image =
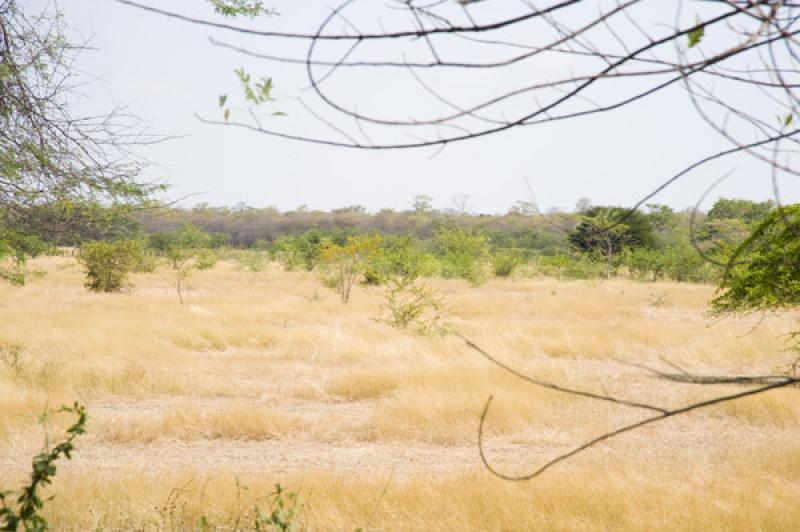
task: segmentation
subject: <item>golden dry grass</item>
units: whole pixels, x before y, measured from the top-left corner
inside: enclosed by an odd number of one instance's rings
[[[48,272],[21,289],[0,284],[0,489],[19,485],[43,437],[36,420],[45,407],[82,400],[90,411],[89,434],[80,438],[74,460],[61,466],[45,513],[58,529],[188,529],[204,514],[215,524],[230,526],[248,498],[265,497],[277,480],[302,495],[301,523],[312,529],[428,530],[606,529],[785,530],[797,523],[800,488],[800,389],[786,389],[699,412],[613,440],[530,483],[508,483],[492,477],[481,467],[475,443],[478,417],[489,394],[496,397],[487,422],[487,455],[498,468],[511,473],[528,471],[583,440],[648,414],[534,387],[492,366],[456,337],[419,337],[397,331],[372,320],[380,314],[381,290],[357,287],[350,304],[344,305],[311,274],[281,272],[275,265],[256,275],[227,262],[194,275],[183,307],[161,272],[134,277],[134,290],[123,294],[91,294],[83,290],[81,270],[72,259],[47,258],[33,265]],[[495,280],[477,288],[458,281],[428,281],[446,296],[455,328],[505,362],[531,375],[560,384],[675,407],[740,388],[678,384],[660,380],[633,363],[675,372],[665,361],[702,374],[765,374],[789,360],[781,334],[798,327],[796,314],[769,318],[751,331],[759,318],[731,319],[712,324],[704,315],[713,287],[673,283],[565,282],[539,278]],[[48,429],[55,436],[69,421],[57,416]],[[238,492],[234,477],[250,488]],[[664,302],[654,306],[654,295],[664,294]]]
[[[276,412],[266,405],[227,404],[220,408],[191,406],[157,409],[155,413],[145,412],[133,414],[127,413],[114,417],[104,416],[92,423],[90,430],[102,443],[143,443],[166,440],[189,441],[199,439],[268,440],[287,435],[303,427],[302,420]]]

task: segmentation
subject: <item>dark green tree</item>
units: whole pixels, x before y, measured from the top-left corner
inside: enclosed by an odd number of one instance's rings
[[[757,226],[750,236],[733,253],[720,283],[718,293],[711,303],[712,313],[719,315],[742,314],[756,312],[779,313],[800,307],[800,203],[774,210]],[[793,346],[795,351],[800,351],[800,331],[793,331],[788,334],[795,342]],[[800,362],[800,357],[787,366],[788,372],[796,377]]]
[[[578,250],[602,257],[606,264],[606,277],[610,278],[615,259],[626,249],[652,247],[654,240],[652,226],[647,216],[638,211],[634,211],[621,207],[608,207],[596,206],[589,208],[585,211],[581,221],[569,235],[569,241]]]
[[[631,211],[623,207],[611,207],[595,206],[589,208],[585,211],[581,221],[569,236],[570,243],[581,251],[596,251],[599,245],[596,236],[598,232],[613,230],[614,226],[624,225],[624,229],[618,231],[613,243],[615,253],[620,252],[623,247],[651,247],[654,241],[652,224],[648,216],[638,211]]]
[[[719,286],[719,293],[712,302],[712,309],[717,313],[779,312],[800,306],[800,203],[774,210],[756,227],[752,233],[732,254]]]

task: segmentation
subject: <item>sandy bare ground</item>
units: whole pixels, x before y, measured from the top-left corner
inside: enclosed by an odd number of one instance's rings
[[[372,414],[373,401],[321,401],[287,400],[271,394],[261,380],[237,376],[236,389],[262,392],[245,403],[252,409],[268,408],[298,418],[304,428],[296,433],[281,434],[265,441],[246,441],[220,438],[189,441],[160,440],[134,443],[108,443],[92,435],[91,426],[124,427],[134,418],[155,417],[176,409],[197,408],[206,411],[222,410],[230,404],[241,406],[240,400],[223,398],[169,397],[139,400],[101,400],[90,403],[91,421],[89,433],[79,444],[80,451],[64,469],[73,472],[112,471],[132,468],[150,472],[178,472],[198,467],[214,470],[283,473],[314,471],[361,474],[386,473],[434,476],[463,473],[482,469],[477,443],[478,417],[474,418],[475,439],[459,444],[433,444],[416,441],[371,441],[362,433]],[[734,439],[743,447],[758,449],[800,435],[797,427],[749,427],[712,411],[664,422],[599,446],[588,454],[601,457],[629,453],[641,458],[659,459],[678,453],[691,460],[716,460]],[[553,426],[521,431],[510,437],[492,437],[487,440],[487,452],[492,462],[510,473],[529,470],[583,442],[569,427]],[[696,385],[670,382],[615,362],[588,360],[568,360],[558,364],[570,370],[591,373],[597,380],[608,380],[602,391],[626,397],[659,401],[666,405],[679,406],[687,391],[702,391],[705,396],[714,394]],[[12,453],[0,458],[0,468],[6,472],[27,470],[27,457],[35,448],[19,440]],[[622,406],[599,409],[611,424],[619,426],[648,416]],[[730,385],[714,387],[714,391],[735,393],[746,387]]]

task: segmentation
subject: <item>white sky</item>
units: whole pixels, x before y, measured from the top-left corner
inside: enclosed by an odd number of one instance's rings
[[[415,194],[431,195],[437,208],[449,207],[451,196],[467,194],[479,212],[505,212],[510,204],[528,197],[523,175],[531,181],[540,208],[572,208],[579,197],[589,197],[593,204],[630,205],[679,170],[715,149],[729,147],[696,115],[682,89],[676,87],[643,102],[612,113],[512,131],[450,146],[432,159],[433,150],[374,152],[317,146],[282,140],[234,128],[201,124],[194,114],[220,119],[217,96],[226,92],[232,101],[241,101],[233,69],[242,65],[256,75],[273,76],[279,98],[269,109],[289,112],[289,116],[269,118],[310,135],[330,137],[336,133],[309,117],[292,99],[303,94],[304,79],[302,70],[248,58],[209,44],[209,35],[267,53],[290,53],[280,41],[264,41],[199,27],[140,11],[109,0],[59,0],[69,25],[97,50],[83,53],[78,66],[100,79],[84,89],[86,110],[99,111],[116,102],[126,102],[156,133],[188,136],[140,151],[154,163],[146,172],[148,178],[163,177],[171,184],[170,199],[196,193],[182,205],[204,202],[219,206],[244,202],[254,207],[274,206],[287,211],[304,203],[314,210],[361,204],[374,211],[384,207],[406,209]],[[745,157],[715,163],[691,174],[653,200],[680,208],[692,206],[711,183],[732,170],[731,177],[711,193],[705,207],[719,195],[763,200],[773,196],[769,169]],[[350,72],[345,80],[331,80],[331,90],[379,114],[405,117],[408,109],[427,109],[426,99],[417,92],[400,89],[407,80],[367,72],[364,79]],[[330,3],[311,1],[274,1],[282,16],[257,22],[256,27],[299,32],[313,31],[329,11]],[[475,79],[441,75],[428,79],[441,90],[466,100],[514,80],[493,79],[494,74]],[[201,0],[164,1],[150,0],[150,4],[216,20],[209,5]],[[786,177],[780,184],[784,202],[800,202],[800,185]],[[373,0],[361,13],[366,23],[388,15],[383,1]],[[488,0],[479,7],[497,10],[498,15],[520,1]],[[570,69],[574,65],[540,65],[542,77],[552,69]],[[649,14],[652,28],[663,14],[671,24],[671,12]],[[684,7],[690,20],[694,18],[696,1]],[[508,76],[531,75],[513,70]]]

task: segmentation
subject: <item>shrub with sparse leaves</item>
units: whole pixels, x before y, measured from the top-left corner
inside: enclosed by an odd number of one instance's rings
[[[386,290],[384,304],[382,305],[385,315],[377,320],[392,327],[403,330],[410,330],[418,334],[428,335],[433,334],[445,334],[450,331],[451,327],[447,320],[447,313],[443,297],[434,290],[421,284],[415,278],[402,277],[391,280]]]
[[[321,257],[323,265],[322,280],[325,285],[337,291],[340,295],[343,303],[347,303],[350,299],[352,288],[358,279],[362,277],[373,256],[378,252],[381,240],[380,236],[356,235],[348,238],[344,246],[331,243],[322,250]]]

